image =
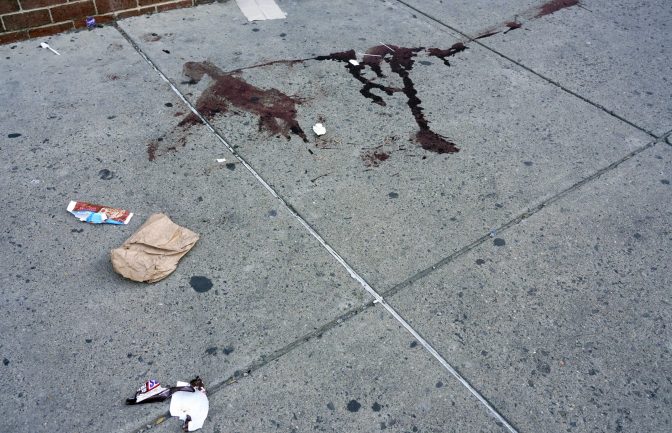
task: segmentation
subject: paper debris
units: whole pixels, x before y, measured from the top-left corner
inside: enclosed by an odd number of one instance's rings
[[[224,158],[218,158],[217,157],[216,162],[221,163],[226,162],[226,159]]]
[[[359,62],[357,60],[351,59],[350,58],[349,63],[355,66],[359,66]]]
[[[134,281],[151,283],[156,282],[170,275],[176,268],[179,261],[195,244],[199,240],[199,235],[172,222],[166,215],[158,213],[150,216],[146,222],[128,239],[118,248],[111,251],[111,259],[114,270],[121,275]]]
[[[178,382],[178,386],[169,388],[163,388],[157,380],[148,380],[135,393],[134,397],[126,399],[126,404],[129,405],[149,403],[160,402],[170,398],[175,393],[179,391],[192,393],[196,390],[188,384],[180,385],[183,382]]]
[[[323,125],[322,123],[316,123],[313,127],[313,131],[314,131],[316,135],[320,136],[325,134],[326,133],[326,129]]]
[[[282,19],[286,18],[286,14],[281,10],[274,0],[236,0],[236,2],[243,13],[249,21],[255,21],[277,19]]]
[[[170,412],[171,416],[175,416],[184,421],[183,430],[191,432],[202,428],[209,411],[209,402],[204,388],[201,381],[200,386],[194,386],[195,392],[176,392],[172,397],[170,405]],[[177,381],[177,387],[188,385],[188,383]]]
[[[78,201],[71,201],[66,209],[81,221],[95,224],[99,224],[103,223],[108,224],[124,225],[129,223],[133,215],[134,214],[126,210],[120,209]]]
[[[60,53],[56,51],[56,50],[49,46],[49,44],[43,42],[39,45],[43,48],[48,49],[57,55],[61,56],[60,55]]]

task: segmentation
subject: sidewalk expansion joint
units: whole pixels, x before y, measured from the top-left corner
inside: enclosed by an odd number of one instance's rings
[[[401,4],[411,10],[421,15],[447,29],[465,38],[466,42],[476,44],[525,70],[567,93],[581,100],[606,113],[620,121],[645,133],[653,138],[659,138],[661,137],[616,113],[602,105],[568,88],[556,81],[502,53],[471,36],[466,33],[419,9],[402,0],[392,0]]]
[[[616,168],[633,157],[653,147],[658,143],[664,143],[666,139],[670,140],[671,131],[636,149],[614,162],[579,181],[552,196],[517,216],[495,229],[497,233],[501,233],[513,227],[570,194]],[[485,242],[491,239],[490,233],[484,235],[435,263],[418,272],[404,281],[381,293],[381,296],[392,297],[399,292],[412,285],[417,281],[431,274],[440,268],[452,262],[471,251]]]
[[[112,24],[136,51],[171,88],[174,92],[190,109],[216,137],[271,195],[277,199],[281,204],[329,253],[374,299],[369,305],[349,310],[348,319],[374,303],[380,304],[400,324],[452,375],[478,400],[483,404],[493,417],[511,433],[517,433],[516,429],[495,409],[493,405],[450,365],[444,357],[426,340],[357,273],[290,204],[275,191],[257,172],[246,160],[242,158],[217,130],[212,125],[186,98],[175,85],[142,50],[139,46],[118,24]],[[277,354],[276,359],[314,337],[311,333],[280,350]],[[221,389],[226,385],[230,378],[223,382],[216,383],[210,390],[211,395]],[[255,370],[269,362],[262,357],[258,364],[252,364]],[[159,424],[167,418],[165,414],[154,420],[153,425]],[[326,326],[330,328],[337,325],[332,321],[320,328],[321,329]],[[136,432],[144,431],[146,425],[136,430]],[[248,375],[253,371],[251,366],[247,371]],[[343,320],[337,320],[339,325]]]

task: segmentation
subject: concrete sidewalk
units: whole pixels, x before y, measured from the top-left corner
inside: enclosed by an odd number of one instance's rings
[[[278,2],[288,19],[249,23],[232,1],[121,21],[118,26],[52,37],[47,41],[62,54],[58,57],[31,41],[0,47],[0,97],[6,108],[0,113],[3,217],[0,305],[1,411],[7,432],[180,432],[180,422],[166,417],[167,403],[125,407],[124,402],[142,382],[153,377],[168,385],[200,374],[209,390],[210,410],[203,432],[327,431],[470,432],[668,432],[672,421],[671,249],[672,191],[672,38],[668,29],[672,11],[664,1],[633,4],[624,0],[455,2],[426,0]],[[202,237],[169,278],[150,286],[125,280],[113,272],[108,256],[154,212],[162,212]],[[83,225],[64,210],[69,200],[84,200],[132,210],[136,214],[128,226]],[[213,288],[199,292],[189,283],[194,276],[209,278]],[[311,130],[316,121],[325,124],[328,134],[318,138]]]

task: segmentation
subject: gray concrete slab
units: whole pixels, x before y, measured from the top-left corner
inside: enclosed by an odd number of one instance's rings
[[[213,116],[212,123],[283,197],[287,199],[376,289],[383,291],[459,249],[522,212],[645,144],[650,137],[477,45],[450,58],[450,67],[421,50],[410,75],[432,130],[453,140],[461,150],[455,154],[438,154],[424,150],[412,139],[418,130],[406,96],[396,91],[391,97],[380,92],[387,106],[376,105],[360,93],[361,85],[347,70],[344,62],[311,60],[292,64],[283,63],[242,70],[240,77],[259,89],[272,88],[304,100],[296,105],[298,125],[308,133],[308,142],[289,132],[290,139],[260,130],[258,117],[234,106],[228,113]],[[290,17],[286,20],[248,24],[233,3],[197,7],[186,12],[126,20],[121,25],[194,103],[214,86],[207,74],[195,85],[183,73],[184,63],[208,61],[224,71],[276,60],[298,59],[350,49],[362,51],[381,42],[406,47],[449,47],[458,40],[442,31],[439,26],[415,17],[396,3],[356,3],[319,1],[282,3]],[[318,140],[309,129],[322,118],[329,133]],[[391,87],[404,85],[384,64],[386,78],[378,80]],[[372,153],[383,152],[389,159],[370,164]]]
[[[505,432],[476,399],[444,370],[403,328],[378,306],[370,309],[344,324],[325,333],[320,339],[309,342],[281,359],[222,389],[210,397],[211,411],[202,432],[264,432],[268,431],[377,432],[383,431],[406,432]],[[159,427],[151,428],[152,432],[174,432],[179,421],[167,418]]]
[[[0,114],[2,254],[0,265],[0,365],[2,431],[20,432],[73,431],[130,431],[164,410],[158,406],[127,408],[123,404],[148,377],[170,383],[199,374],[212,386],[266,355],[274,353],[335,317],[370,300],[362,289],[268,192],[228,154],[222,144],[203,129],[194,129],[181,137],[164,137],[185,151],[167,154],[152,162],[147,159],[147,144],[173,126],[175,112],[187,110],[181,101],[113,27],[51,38],[49,43],[61,53],[61,57],[36,47],[36,40],[0,47],[1,100],[7,104]],[[152,285],[129,282],[114,274],[108,253],[131,235],[150,214],[161,210],[202,237],[169,278]],[[81,223],[65,211],[69,200],[86,200],[133,210],[136,214],[128,226],[94,226]],[[214,286],[207,292],[198,292],[189,284],[193,276],[208,277]],[[223,157],[229,159],[229,167],[214,160]]]
[[[478,35],[486,29],[499,25],[513,19],[522,12],[532,9],[545,2],[538,0],[487,0],[483,1],[465,0],[402,0],[403,3],[447,24],[470,35]]]
[[[668,432],[672,423],[672,336],[669,325],[672,315],[670,300],[671,271],[668,253],[672,247],[669,224],[672,213],[672,148],[661,142],[504,232],[403,291],[387,300],[478,388],[484,391],[515,427],[524,432],[579,431],[584,432],[625,431]]]
[[[669,59],[672,55],[672,38],[669,26],[672,10],[667,1],[638,1],[584,0],[577,6],[567,8],[537,19],[521,18],[522,29],[492,36],[479,41],[543,75],[572,91],[583,96],[641,127],[659,136],[672,127],[672,65]],[[528,10],[528,2],[521,1],[507,2],[505,6],[489,8],[490,2],[466,2],[448,5],[430,0],[408,0],[409,4],[455,28],[475,37],[492,26],[499,30],[506,29],[503,24]],[[503,12],[501,18],[493,20],[492,12],[508,8],[508,17]],[[547,3],[540,0],[537,5]]]

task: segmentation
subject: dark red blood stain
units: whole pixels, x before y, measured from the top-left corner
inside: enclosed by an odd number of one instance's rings
[[[278,60],[226,73],[210,62],[187,62],[184,66],[184,75],[189,79],[182,84],[197,84],[206,74],[214,81],[196,101],[195,108],[208,121],[220,113],[236,113],[243,111],[259,116],[259,130],[265,130],[274,135],[282,135],[289,139],[294,134],[308,141],[296,118],[297,114],[296,106],[304,101],[300,98],[287,95],[274,88],[262,89],[254,86],[240,77],[240,72],[247,69],[278,64],[292,65],[310,60],[342,62],[350,75],[362,84],[360,92],[364,97],[381,106],[387,105],[382,95],[392,96],[396,93],[403,93],[407,99],[407,104],[419,128],[413,139],[424,149],[436,153],[450,153],[459,151],[456,145],[432,130],[427,120],[410,73],[419,54],[424,51],[428,56],[440,58],[446,66],[450,66],[448,58],[468,48],[460,42],[447,49],[418,47],[410,48],[391,45],[380,45],[369,48],[358,65],[349,62],[357,59],[354,49],[301,60]],[[148,144],[147,150],[149,159],[154,160],[158,154],[177,150],[176,141],[184,148],[187,139],[175,130],[165,137]],[[383,65],[388,66],[392,73],[400,77],[403,87],[392,87],[376,82],[376,78],[384,78]],[[362,158],[368,166],[376,166],[390,157],[389,153],[377,151],[364,154]],[[194,125],[201,123],[201,119],[195,113],[189,113],[177,124],[183,131]],[[368,69],[375,73],[375,78],[369,78],[363,74]]]
[[[475,39],[481,39],[485,38],[490,37],[499,33],[499,31],[495,31],[487,30],[485,32],[478,35]]]
[[[450,48],[445,50],[437,48],[428,48],[427,51],[428,55],[439,58],[443,61],[446,66],[451,66],[447,58],[467,49],[468,49],[463,43],[459,42],[450,47]]]
[[[579,0],[552,0],[538,7],[538,12],[536,17],[540,17],[544,16],[549,15],[562,9],[574,6],[580,4]]]
[[[358,65],[352,65],[349,61],[356,58],[354,50],[334,53],[326,56],[318,56],[314,60],[331,60],[343,62],[351,75],[363,84],[360,93],[377,104],[385,106],[385,102],[381,96],[372,93],[372,89],[378,89],[389,95],[402,91],[407,96],[407,104],[420,130],[413,138],[426,150],[438,153],[453,153],[459,150],[454,143],[450,142],[444,137],[432,131],[420,105],[422,101],[418,98],[414,83],[411,78],[410,73],[418,53],[425,51],[424,47],[411,48],[401,47],[394,45],[381,45],[369,48],[366,52],[362,62]],[[392,72],[401,78],[403,86],[401,89],[384,86],[365,77],[362,73],[367,66],[379,77],[384,77],[381,66],[384,62],[388,64]],[[430,48],[426,50],[428,54],[442,59],[446,65],[450,66],[447,58],[467,49],[463,43],[457,43],[448,49]]]
[[[184,65],[184,74],[189,78],[191,82],[198,83],[204,75],[209,75],[213,82],[201,95],[196,102],[196,109],[205,118],[209,120],[219,113],[225,113],[232,107],[257,115],[259,119],[259,130],[265,130],[274,135],[281,134],[289,140],[290,132],[300,137],[307,143],[308,139],[296,119],[297,112],[296,105],[302,103],[303,99],[288,96],[276,89],[261,89],[250,84],[240,77],[233,74],[226,73],[211,63],[207,62],[189,62]],[[200,119],[194,113],[189,113],[177,126],[187,127],[201,123]]]
[[[356,60],[356,55],[353,49],[348,51],[334,53],[324,56],[318,56],[314,60],[330,60],[344,62],[346,68],[352,76],[363,84],[360,92],[362,95],[378,105],[385,106],[386,104],[382,97],[373,93],[372,90],[377,89],[388,95],[392,94],[401,90],[399,89],[382,85],[371,80],[362,75],[367,65],[376,73],[377,77],[384,77],[380,65],[381,58],[375,55],[365,56],[364,60],[358,65],[354,65],[349,62],[351,60]],[[369,55],[372,49],[366,50]]]
[[[504,31],[504,35],[505,34],[511,31],[522,27],[522,24],[516,21],[510,21],[505,23],[506,27],[508,27],[508,30]]]
[[[156,156],[156,152],[160,143],[157,141],[151,141],[147,146],[147,152],[149,161],[151,161],[155,160]]]
[[[365,164],[365,165],[370,167],[372,166],[377,167],[381,161],[385,161],[390,158],[390,154],[386,152],[374,150],[375,151],[368,151],[362,154],[361,157]]]

